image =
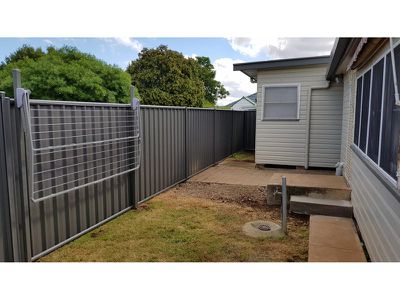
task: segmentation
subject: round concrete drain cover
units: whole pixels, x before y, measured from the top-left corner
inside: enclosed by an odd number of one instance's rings
[[[280,226],[272,222],[263,220],[256,220],[258,221],[253,221],[246,223],[243,227],[243,231],[246,235],[257,238],[263,238],[267,237],[280,236],[282,235],[281,228]]]

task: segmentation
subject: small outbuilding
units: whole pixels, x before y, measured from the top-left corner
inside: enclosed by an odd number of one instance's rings
[[[329,56],[275,60],[235,64],[233,70],[238,70],[249,76],[252,82],[257,82],[257,100],[255,164],[274,164],[310,167],[328,167],[333,168],[340,159],[340,150],[342,123],[343,83],[326,80],[326,74],[330,60]]]

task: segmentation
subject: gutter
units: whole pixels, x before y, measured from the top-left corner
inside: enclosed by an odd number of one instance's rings
[[[308,92],[307,101],[306,122],[307,129],[306,133],[305,154],[305,163],[304,168],[307,169],[309,168],[309,154],[310,134],[310,125],[311,109],[312,91],[314,90],[329,89],[330,85],[330,81],[326,81],[325,85],[309,87]]]

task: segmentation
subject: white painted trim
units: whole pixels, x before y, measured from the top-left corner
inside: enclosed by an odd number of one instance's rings
[[[363,75],[362,80],[361,94],[360,105],[359,120],[359,124],[358,141],[357,146],[361,145],[360,144],[361,128],[361,124],[362,118],[361,120],[362,115],[363,101],[364,82],[364,77]],[[356,93],[356,98],[357,96],[357,91]]]
[[[262,109],[261,114],[260,121],[280,121],[278,120],[287,121],[298,121],[300,118],[301,95],[301,84],[299,83],[287,83],[283,84],[265,84],[261,86],[262,88],[262,95],[261,99],[262,103]],[[270,118],[266,119],[264,118],[265,100],[265,89],[272,87],[296,87],[297,89],[297,118]]]
[[[391,184],[397,188],[397,181],[394,179],[385,171],[379,166],[366,154],[356,145],[354,144],[355,147],[358,148],[363,156],[376,167],[380,174],[386,178]]]
[[[384,104],[385,94],[385,90],[386,72],[386,57],[385,55],[384,60],[383,76],[382,89],[381,108],[380,130],[379,140],[378,157],[378,164],[380,167],[381,151],[382,137],[383,119]]]
[[[370,123],[371,107],[371,103],[373,83],[374,68],[371,69],[370,87],[369,95],[368,110],[367,130],[366,137],[366,148],[365,152],[368,156],[368,152],[369,134]]]

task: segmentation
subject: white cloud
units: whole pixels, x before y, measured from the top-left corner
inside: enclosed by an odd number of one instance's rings
[[[269,59],[289,58],[298,57],[302,57],[324,55],[329,55],[334,43],[335,38],[228,38],[230,44],[233,49],[238,52],[249,57],[264,56]]]
[[[197,57],[198,55],[194,53],[191,55],[184,55],[185,58],[193,58],[193,59]]]
[[[230,58],[220,58],[215,60],[213,64],[216,71],[216,80],[222,82],[226,89],[230,92],[229,96],[223,99],[219,99],[217,103],[219,105],[225,105],[240,98],[240,97],[255,93],[257,88],[256,84],[250,82],[250,78],[241,72],[237,71],[233,71],[233,64],[244,62],[241,60],[234,60]]]
[[[114,38],[114,39],[117,43],[128,47],[136,51],[136,52],[140,52],[143,48],[143,45],[138,41],[132,38],[126,37],[120,37],[118,38]]]

